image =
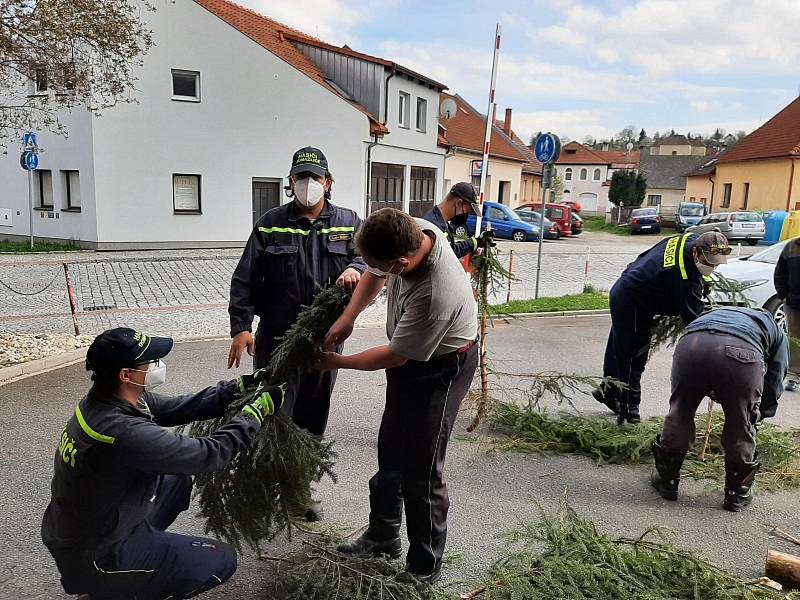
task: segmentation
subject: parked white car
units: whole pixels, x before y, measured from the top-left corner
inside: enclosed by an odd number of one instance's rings
[[[761,214],[754,212],[740,211],[736,212],[722,212],[712,213],[702,218],[697,224],[686,229],[690,233],[701,234],[710,231],[719,231],[731,242],[745,242],[751,245],[756,245],[765,235],[765,227]]]
[[[774,273],[776,264],[787,241],[783,241],[773,245],[748,257],[731,260],[726,264],[720,266],[714,271],[729,279],[735,281],[744,287],[742,294],[753,306],[762,308],[770,312],[783,330],[787,332],[782,300],[778,299],[774,283]],[[732,304],[732,299],[718,293],[712,293],[713,300],[720,304]]]

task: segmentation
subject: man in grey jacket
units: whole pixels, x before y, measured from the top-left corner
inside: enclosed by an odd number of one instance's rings
[[[255,377],[247,375],[185,396],[165,397],[150,391],[166,379],[166,367],[161,359],[171,351],[173,339],[146,335],[127,328],[117,328],[98,335],[87,352],[86,369],[92,372],[93,385],[63,429],[56,448],[50,501],[42,521],[41,536],[58,567],[65,592],[72,594],[89,594],[89,599],[158,598],[190,598],[224,582],[237,570],[236,553],[232,547],[216,540],[166,532],[179,513],[189,508],[193,475],[227,468],[238,453],[249,447],[265,416],[280,408],[283,395],[281,388],[264,388]],[[165,428],[217,417],[242,393],[252,393],[254,399],[238,416],[209,436],[199,439],[178,434]]]
[[[687,326],[675,349],[672,366],[670,408],[665,420],[663,431],[651,445],[657,471],[651,482],[661,496],[670,500],[677,500],[681,466],[689,448],[695,439],[695,414],[703,397],[712,395],[721,405],[726,420],[721,438],[725,453],[726,478],[724,508],[737,513],[752,501],[751,487],[759,467],[756,449],[756,427],[765,418],[773,417],[776,413],[788,364],[788,347],[786,337],[768,312],[752,308],[724,307],[705,313]]]

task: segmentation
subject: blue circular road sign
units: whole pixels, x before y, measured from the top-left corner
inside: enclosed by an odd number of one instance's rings
[[[538,162],[542,164],[549,164],[554,162],[559,158],[561,147],[560,139],[552,133],[544,133],[539,136],[536,141],[534,147],[535,156]]]
[[[39,164],[39,160],[38,156],[35,152],[29,151],[23,152],[23,167],[27,170],[34,170],[38,169]]]

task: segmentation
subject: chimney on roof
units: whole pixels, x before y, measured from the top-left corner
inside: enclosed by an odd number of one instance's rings
[[[507,136],[511,137],[511,126],[512,112],[512,108],[505,108],[505,117],[503,126],[503,130]]]

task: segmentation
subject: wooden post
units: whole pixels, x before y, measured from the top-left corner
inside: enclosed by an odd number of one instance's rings
[[[698,455],[699,460],[704,461],[706,452],[708,448],[711,430],[712,430],[712,415],[714,407],[714,401],[709,397],[708,406],[708,413],[706,427],[704,433],[703,441],[703,445],[699,454]]]
[[[489,394],[488,385],[488,371],[486,346],[487,336],[488,308],[483,301],[480,307],[481,314],[480,319],[479,363],[481,382],[481,394],[476,415],[473,421],[467,429],[468,432],[473,431],[485,416],[487,403]],[[482,272],[479,283],[480,289],[480,298],[487,299],[488,285],[488,273]],[[485,245],[484,252],[491,252],[491,247]]]
[[[795,588],[800,588],[800,557],[771,550],[769,550],[765,566],[765,575],[770,578],[785,586]]]
[[[513,276],[513,260],[514,252],[512,248],[509,253],[508,274],[507,294],[506,305],[511,301],[511,291]]]
[[[63,265],[70,307],[74,330],[76,336],[80,336],[79,326],[76,314],[76,304],[74,291],[71,280],[68,263],[64,262]]]

